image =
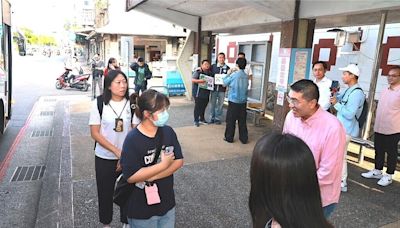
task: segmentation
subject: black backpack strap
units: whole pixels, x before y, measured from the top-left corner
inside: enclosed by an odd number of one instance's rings
[[[97,102],[97,106],[100,117],[100,119],[102,119],[102,115],[104,102],[102,101],[104,101],[102,95],[101,95],[96,98]],[[95,141],[94,148],[95,150],[97,142],[97,141]]]
[[[364,93],[362,89],[363,88],[357,87],[352,90],[350,92],[347,98],[347,100],[342,104],[346,105],[348,101],[351,94],[356,90],[360,90]],[[343,94],[342,99],[344,98],[346,94],[349,90],[349,89],[350,88],[346,89],[345,93]]]
[[[155,157],[151,165],[152,165],[156,164],[159,157],[162,149],[163,137],[163,127],[158,127],[157,132],[155,136],[156,142],[156,152]]]
[[[100,120],[102,117],[102,116],[104,101],[102,95],[101,95],[97,97],[97,106],[100,116]]]
[[[154,165],[156,164],[161,153],[162,148],[163,138],[163,127],[158,127],[157,132],[155,136],[156,144],[156,151],[155,156],[153,162],[149,165]],[[146,185],[152,185],[153,183],[154,182],[145,181]]]

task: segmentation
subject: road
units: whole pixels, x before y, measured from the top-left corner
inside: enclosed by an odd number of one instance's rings
[[[84,92],[74,89],[67,89],[57,90],[55,87],[56,78],[63,73],[65,56],[56,56],[49,58],[42,55],[30,56],[25,56],[13,55],[13,95],[12,116],[5,133],[2,136],[0,133],[0,165],[5,157],[17,135],[20,130],[24,125],[36,101],[42,96],[49,96],[81,94],[86,94],[89,96],[91,90]]]

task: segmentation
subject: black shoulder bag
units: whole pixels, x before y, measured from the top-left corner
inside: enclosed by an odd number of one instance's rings
[[[115,187],[113,197],[113,202],[118,205],[118,206],[123,207],[129,199],[130,196],[135,186],[134,182],[133,184],[128,183],[126,179],[124,178],[122,172],[121,174],[118,178]],[[150,164],[152,165],[156,164],[161,152],[162,147],[163,135],[162,129],[163,128],[159,127],[155,136],[156,142],[156,153],[153,162]]]

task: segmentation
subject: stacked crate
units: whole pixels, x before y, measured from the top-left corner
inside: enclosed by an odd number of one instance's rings
[[[164,79],[164,83],[168,90],[169,95],[171,96],[184,95],[186,90],[180,73],[177,71],[168,71],[166,72],[166,76]]]

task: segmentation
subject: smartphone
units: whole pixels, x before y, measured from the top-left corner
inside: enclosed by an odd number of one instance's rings
[[[335,80],[333,80],[330,88],[331,96],[334,96],[335,93],[339,91],[340,87],[339,82]]]
[[[170,154],[168,153],[173,153],[174,149],[174,147],[172,146],[168,146],[166,147],[165,148],[165,153]]]

